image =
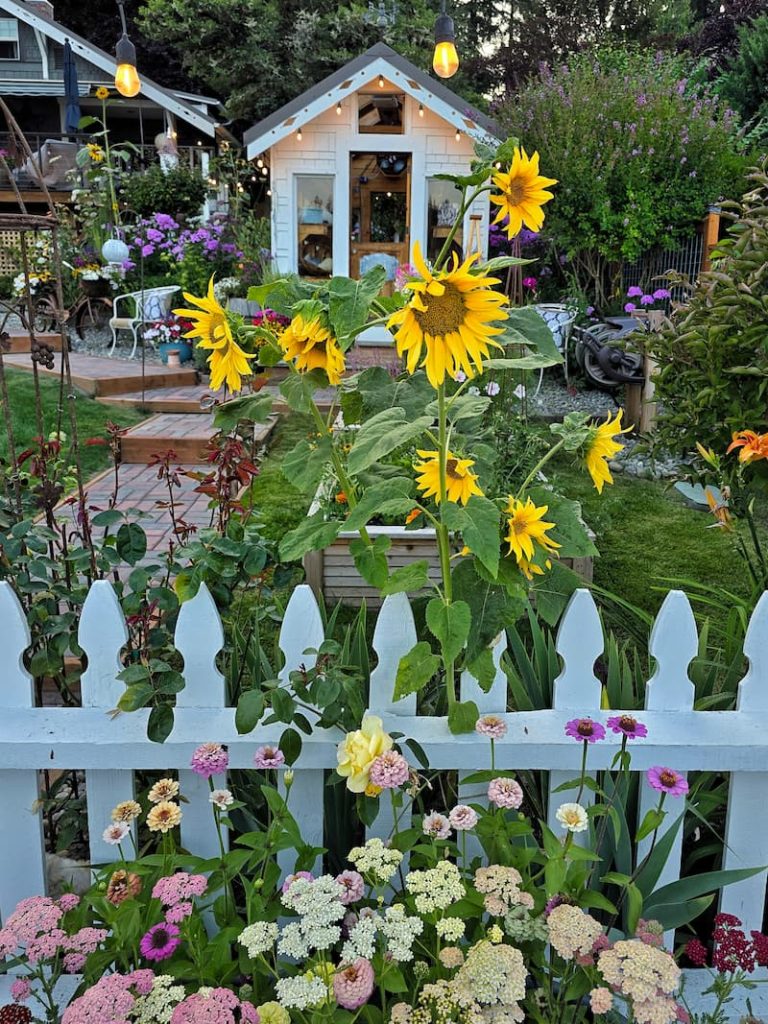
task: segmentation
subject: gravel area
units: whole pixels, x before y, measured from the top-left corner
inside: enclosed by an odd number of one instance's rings
[[[112,343],[111,331],[108,327],[101,330],[87,330],[82,338],[73,331],[70,337],[72,351],[94,356],[108,356]],[[133,343],[130,332],[120,332],[114,357],[125,360],[129,358]],[[145,352],[145,359],[146,363],[159,364],[163,362],[160,355],[152,345],[146,343]],[[137,362],[141,362],[141,344],[138,345],[134,358]]]

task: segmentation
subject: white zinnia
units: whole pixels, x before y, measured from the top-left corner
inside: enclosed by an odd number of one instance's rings
[[[579,803],[563,803],[558,809],[555,816],[557,820],[563,828],[572,833],[579,833],[587,830],[589,822],[586,810]]]
[[[102,838],[104,842],[110,845],[119,845],[129,835],[130,831],[129,825],[123,822],[114,822],[107,827],[102,834]]]

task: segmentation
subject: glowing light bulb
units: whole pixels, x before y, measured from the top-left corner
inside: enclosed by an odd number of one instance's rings
[[[459,65],[459,60],[454,40],[442,40],[436,42],[433,60],[433,70],[440,77],[446,79],[450,78],[457,72]]]
[[[420,103],[419,106],[418,111],[419,117],[424,117],[424,109],[423,104]]]
[[[261,169],[264,165],[264,160],[260,157],[257,161],[257,168]]]
[[[300,127],[297,131],[296,135],[297,141],[301,142],[303,137],[301,128]]]
[[[115,86],[118,92],[123,96],[127,98],[132,98],[138,95],[141,89],[141,83],[136,66],[132,64],[118,64],[115,76]]]
[[[378,82],[379,88],[384,88],[385,82],[383,75],[380,74],[378,78]]]
[[[336,106],[336,113],[339,117],[342,113],[342,107],[339,101]]]
[[[457,129],[455,135],[455,140],[458,142],[460,140],[461,134],[460,130]]]

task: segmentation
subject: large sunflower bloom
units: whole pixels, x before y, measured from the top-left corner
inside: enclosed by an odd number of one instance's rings
[[[505,539],[509,546],[509,553],[514,555],[519,565],[527,577],[531,579],[531,572],[538,571],[530,565],[534,561],[537,546],[546,553],[554,552],[561,545],[547,536],[547,532],[556,525],[551,522],[546,522],[543,518],[548,510],[548,506],[536,506],[529,496],[524,504],[520,499],[510,497],[506,508],[508,529]]]
[[[543,205],[553,198],[552,193],[546,190],[548,186],[557,184],[557,180],[539,176],[539,154],[535,151],[530,158],[523,148],[515,148],[512,162],[508,173],[500,172],[492,176],[493,183],[499,190],[499,195],[492,194],[489,199],[500,207],[493,223],[499,223],[508,218],[506,229],[509,239],[515,237],[524,225],[531,230],[537,232],[541,230],[544,222]]]
[[[214,292],[213,276],[209,282],[207,295],[199,298],[184,292],[184,299],[196,308],[182,308],[174,310],[174,314],[191,322],[193,326],[183,337],[190,339],[199,339],[197,343],[200,348],[212,350],[208,361],[211,374],[210,387],[217,392],[225,382],[231,391],[240,391],[242,384],[242,378],[252,373],[248,360],[255,357],[244,352],[236,342],[225,311],[216,298]]]
[[[768,458],[768,434],[760,434],[750,430],[743,430],[733,434],[732,442],[727,449],[727,453],[740,449],[738,457],[740,462],[747,464],[759,460]]]
[[[300,372],[307,372],[317,369],[325,370],[331,385],[338,385],[345,368],[345,359],[336,339],[322,323],[318,316],[308,321],[298,314],[278,339],[286,359],[294,361],[295,369]]]
[[[621,429],[621,422],[623,411],[619,410],[614,420],[610,420],[610,413],[606,417],[606,421],[598,426],[588,444],[585,459],[587,469],[598,492],[601,493],[605,483],[612,484],[613,478],[608,467],[608,461],[618,452],[622,450],[625,446],[614,440],[614,436],[631,431],[632,427]]]
[[[508,301],[505,296],[493,290],[499,280],[470,273],[470,268],[479,255],[473,255],[460,264],[455,252],[450,270],[432,273],[425,264],[418,241],[414,246],[413,261],[423,280],[410,282],[404,287],[413,293],[409,303],[390,317],[387,326],[399,328],[395,334],[398,355],[406,355],[408,373],[414,373],[419,365],[425,367],[430,382],[435,389],[443,383],[447,374],[454,379],[460,370],[470,379],[483,370],[483,359],[489,356],[489,346],[502,347],[491,338],[502,332],[502,328],[493,326],[495,322],[507,319],[508,315],[501,307]]]
[[[470,469],[474,464],[474,460],[458,458],[448,450],[446,465],[446,496],[449,501],[466,505],[472,495],[482,496],[483,493],[477,484],[478,476]],[[439,455],[437,451],[418,450],[417,453],[424,461],[414,464],[414,469],[419,475],[416,481],[425,498],[434,497],[437,504],[440,502],[440,486]]]

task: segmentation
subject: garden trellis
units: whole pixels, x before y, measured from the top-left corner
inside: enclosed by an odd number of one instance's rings
[[[91,863],[100,864],[116,860],[116,849],[100,839],[114,803],[134,796],[134,770],[178,770],[186,803],[180,832],[183,845],[203,857],[218,855],[206,783],[187,769],[193,750],[207,739],[228,745],[231,769],[250,769],[257,745],[278,742],[283,726],[278,723],[239,736],[215,659],[223,643],[223,628],[211,596],[204,587],[180,610],[174,643],[184,662],[185,687],[177,696],[174,728],[165,744],[152,743],[146,736],[148,711],[113,713],[125,685],[117,678],[127,634],[122,612],[110,582],[93,583],[82,611],[78,640],[88,659],[82,679],[82,707],[34,707],[32,680],[22,661],[31,640],[24,613],[10,584],[0,582],[0,915],[7,916],[21,898],[45,892],[45,864],[38,773],[42,769],[85,770]],[[633,744],[633,772],[661,763],[685,772],[701,770],[730,773],[723,867],[750,868],[768,864],[768,817],[765,813],[768,771],[768,595],[763,595],[754,612],[743,647],[750,666],[740,685],[735,711],[696,711],[688,667],[697,652],[697,629],[687,597],[679,590],[668,593],[651,632],[649,648],[657,667],[646,687],[647,738]],[[576,714],[600,716],[601,686],[593,667],[604,646],[598,611],[588,590],[576,591],[560,623],[556,646],[564,667],[555,682],[553,709],[506,713],[507,681],[499,662],[507,643],[502,633],[495,645],[496,678],[487,694],[466,672],[462,679],[462,699],[475,699],[482,713],[503,713],[509,729],[496,746],[496,768],[549,770],[550,817],[568,794],[552,792],[579,772],[581,748],[564,734],[565,722]],[[408,600],[403,594],[387,597],[379,614],[373,642],[378,661],[371,675],[369,711],[382,717],[386,730],[414,739],[423,748],[431,769],[470,772],[490,766],[488,740],[475,734],[451,735],[445,719],[417,715],[415,694],[393,703],[393,684],[399,660],[416,642],[416,629]],[[290,794],[290,806],[308,843],[322,846],[324,773],[335,766],[339,733],[319,730],[305,738]],[[279,640],[284,659],[281,681],[301,666],[311,667],[324,637],[323,620],[311,589],[299,586],[288,604]],[[741,918],[747,930],[762,928],[767,875],[765,870],[727,887],[720,895],[720,908]],[[608,768],[618,748],[619,736],[589,748],[589,768]],[[680,829],[659,885],[679,878],[682,848]],[[381,835],[390,831],[384,804],[371,832]],[[641,792],[640,816],[657,801],[649,787]]]

